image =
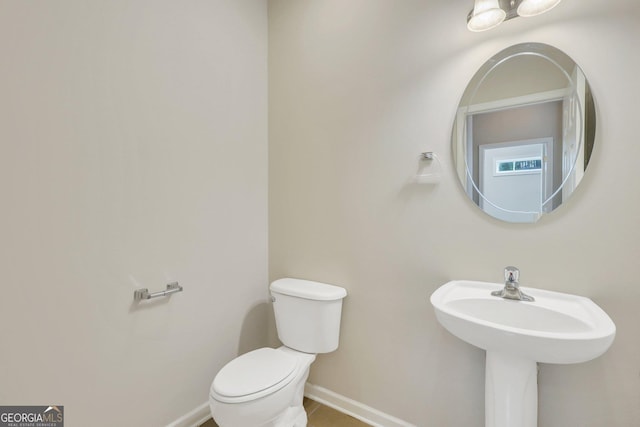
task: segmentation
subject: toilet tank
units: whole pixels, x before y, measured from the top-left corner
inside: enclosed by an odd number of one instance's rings
[[[288,278],[273,281],[270,287],[274,309],[277,330],[280,341],[287,347],[306,353],[329,353],[338,348],[342,305],[342,300],[347,294],[345,289],[337,286],[305,280]]]

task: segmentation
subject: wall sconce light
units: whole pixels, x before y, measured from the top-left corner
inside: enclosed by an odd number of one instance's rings
[[[478,32],[488,30],[494,28],[506,20],[510,20],[519,16],[526,17],[535,16],[547,12],[559,4],[561,0],[475,0],[474,7],[467,16],[467,26],[470,31]]]
[[[500,24],[505,20],[507,14],[506,11],[501,8],[498,0],[475,0],[474,7],[467,19],[467,26],[470,31],[478,32],[494,28]]]
[[[561,0],[524,0],[520,2],[517,8],[517,12],[518,16],[525,17],[530,17],[538,15],[546,12],[550,10],[560,3]]]

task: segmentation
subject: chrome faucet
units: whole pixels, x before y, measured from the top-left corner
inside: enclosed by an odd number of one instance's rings
[[[533,302],[535,299],[531,296],[527,295],[520,290],[519,285],[519,269],[513,266],[509,266],[504,269],[505,284],[504,289],[492,292],[491,295],[514,300]]]

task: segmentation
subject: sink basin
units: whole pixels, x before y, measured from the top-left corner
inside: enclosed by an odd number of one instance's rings
[[[609,316],[590,299],[574,295],[522,287],[522,292],[535,298],[533,302],[513,300],[492,296],[490,292],[502,289],[504,284],[459,280],[445,283],[430,296],[438,321],[455,336],[486,351],[485,390],[485,427],[537,427],[537,362],[563,364],[586,362],[602,355],[611,345],[615,336],[616,328]]]
[[[451,333],[464,341],[486,350],[498,351],[523,357],[539,362],[563,364],[585,362],[601,355],[611,346],[616,330],[614,323],[605,312],[590,299],[579,296],[537,289],[522,287],[523,292],[536,298],[533,302],[517,301],[491,296],[491,291],[502,289],[503,285],[476,281],[451,281],[440,287],[432,294],[431,299],[438,321]]]

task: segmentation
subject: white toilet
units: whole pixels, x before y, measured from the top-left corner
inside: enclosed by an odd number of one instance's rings
[[[309,374],[309,369],[317,353],[327,353],[337,350],[343,298],[347,295],[346,289],[336,286],[304,280],[285,278],[273,282],[270,286],[279,340],[285,345],[279,348],[261,348],[242,355],[226,364],[216,376],[211,386],[209,403],[213,418],[220,427],[307,427],[307,417],[303,407],[304,386]]]

